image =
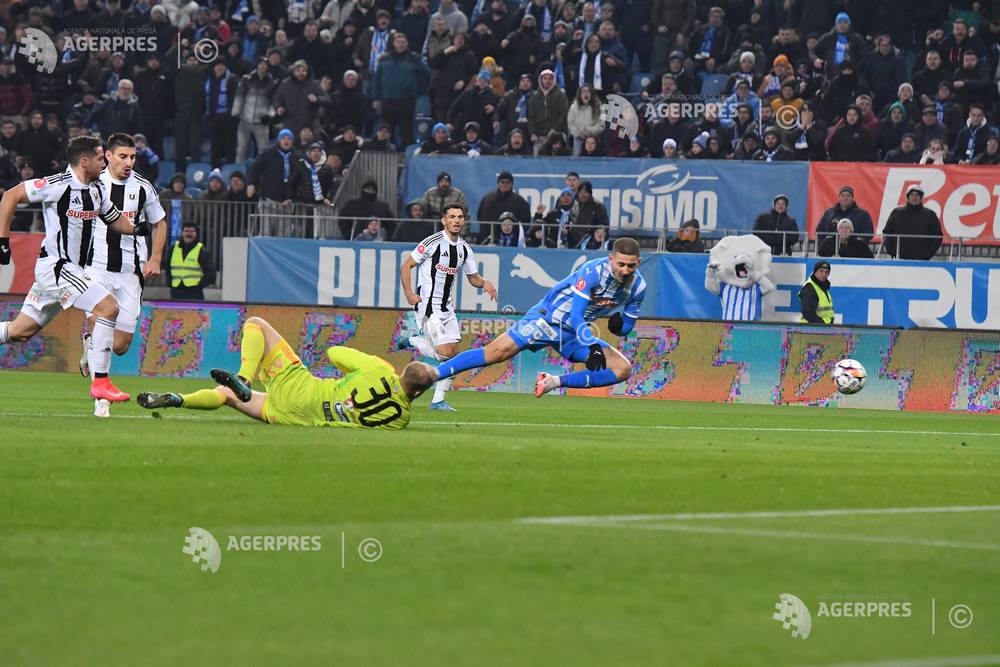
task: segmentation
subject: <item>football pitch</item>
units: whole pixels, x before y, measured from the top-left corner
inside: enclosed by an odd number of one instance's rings
[[[430,413],[426,396],[417,401],[411,426],[402,432],[266,426],[227,410],[210,413],[162,410],[158,419],[133,403],[112,408],[112,419],[95,419],[85,380],[70,374],[0,372],[0,654],[4,665],[346,664],[397,665],[824,665],[923,666],[1000,665],[1000,422],[996,417],[547,396],[457,392],[449,396],[459,413]],[[222,550],[217,572],[205,571],[182,551],[191,526],[211,532]],[[773,618],[782,593],[802,600],[812,619],[804,640]],[[125,392],[185,390],[207,386],[204,380],[121,377],[115,381]],[[276,548],[289,535],[318,550]]]

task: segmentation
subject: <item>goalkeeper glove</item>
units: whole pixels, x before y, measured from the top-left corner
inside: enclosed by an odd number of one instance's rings
[[[624,326],[624,321],[623,316],[619,313],[615,313],[608,319],[608,328],[611,333],[619,336]]]
[[[11,255],[10,240],[7,236],[0,238],[0,265],[8,265],[11,260]]]
[[[606,359],[601,345],[596,343],[589,346],[590,353],[586,362],[586,368],[590,371],[598,371],[606,368]]]

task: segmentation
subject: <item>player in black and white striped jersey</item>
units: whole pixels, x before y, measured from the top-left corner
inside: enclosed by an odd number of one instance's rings
[[[111,201],[122,214],[134,222],[144,221],[152,226],[152,251],[147,260],[147,246],[145,237],[121,234],[104,226],[95,226],[91,250],[87,260],[88,274],[114,295],[119,307],[114,333],[113,350],[116,355],[124,355],[131,345],[141,307],[141,298],[144,279],[158,277],[167,231],[164,211],[161,207],[156,189],[152,184],[133,170],[136,152],[133,136],[123,133],[114,133],[108,137],[105,149],[106,168],[100,175],[100,182]],[[90,374],[88,362],[90,335],[84,335],[84,350],[80,360],[80,372],[85,376]],[[93,319],[88,313],[88,320],[93,326]]]
[[[105,165],[103,148],[99,139],[85,136],[70,140],[66,150],[69,165],[64,173],[23,182],[5,192],[0,202],[0,265],[10,264],[9,229],[17,205],[23,203],[42,203],[45,236],[35,268],[35,281],[25,298],[21,313],[11,322],[0,322],[0,344],[28,341],[51,321],[60,310],[72,307],[94,313],[96,317],[89,363],[96,375],[90,389],[91,397],[113,401],[127,401],[129,396],[115,387],[108,377],[115,322],[119,309],[113,295],[88,275],[84,267],[90,251],[93,232],[98,225],[108,225],[120,234],[146,234],[147,225],[134,226],[114,205],[100,184],[98,178]]]
[[[444,209],[442,220],[443,230],[424,239],[408,256],[400,269],[400,280],[408,303],[414,307],[418,324],[421,329],[421,336],[411,337],[409,343],[424,355],[442,361],[449,359],[457,353],[461,334],[454,307],[459,272],[465,273],[471,285],[485,290],[493,300],[497,300],[497,290],[491,282],[480,276],[472,248],[458,235],[465,221],[464,209],[458,205],[449,205]],[[455,411],[443,398],[453,382],[451,378],[436,383],[431,410]],[[411,288],[411,270],[418,266],[418,295]]]

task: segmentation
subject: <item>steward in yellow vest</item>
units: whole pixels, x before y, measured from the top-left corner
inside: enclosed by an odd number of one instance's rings
[[[198,239],[198,227],[192,223],[184,223],[182,227],[181,238],[175,242],[170,255],[169,271],[172,299],[204,300],[204,287],[215,283],[216,269],[208,251]]]
[[[815,266],[812,274],[800,290],[798,294],[801,305],[801,323],[826,324],[834,324],[834,311],[830,291],[829,275],[832,267],[827,261],[819,261]]]

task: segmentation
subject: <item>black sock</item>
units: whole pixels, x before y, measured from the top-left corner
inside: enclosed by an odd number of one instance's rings
[[[106,378],[108,377],[108,373],[104,373],[96,372],[94,373],[95,379]]]

